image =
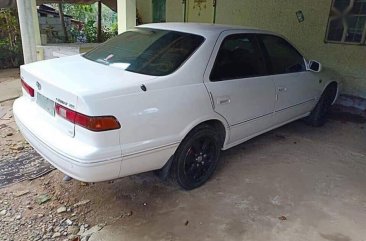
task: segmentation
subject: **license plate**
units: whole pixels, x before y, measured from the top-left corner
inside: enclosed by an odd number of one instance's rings
[[[36,100],[37,104],[50,114],[53,116],[55,115],[55,102],[49,99],[41,94],[37,92],[37,98]]]

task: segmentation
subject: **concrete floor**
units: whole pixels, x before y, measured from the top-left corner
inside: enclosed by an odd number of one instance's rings
[[[16,98],[20,96],[22,93],[19,68],[15,68],[11,69],[0,69],[0,103],[1,103],[7,100],[11,100]]]
[[[292,241],[313,240],[346,241],[366,241],[366,163],[365,124],[336,121],[332,120],[321,128],[311,128],[300,122],[296,122],[259,137],[222,153],[220,165],[213,178],[203,187],[189,192],[183,191],[171,184],[163,184],[150,173],[123,179],[114,184],[116,192],[120,192],[116,199],[110,201],[108,205],[123,210],[139,204],[139,211],[127,219],[122,219],[94,234],[88,241],[181,240],[264,240]]]

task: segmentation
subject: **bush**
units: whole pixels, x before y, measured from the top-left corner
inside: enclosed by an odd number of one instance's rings
[[[21,45],[20,43],[14,46],[9,46],[7,42],[3,40],[0,40],[0,67],[1,69],[8,68],[12,68],[20,66],[23,62],[23,58]]]
[[[64,8],[64,13],[72,16],[83,23],[81,26],[72,26],[71,31],[72,42],[79,42],[86,43],[84,42],[92,43],[96,43],[98,39],[97,38],[97,23],[96,25],[97,5],[95,4],[90,5],[82,4],[63,4]],[[102,30],[102,35],[101,37],[102,43],[112,37],[117,35],[118,29],[116,21],[117,21],[117,14],[115,13],[107,7],[103,5],[102,16],[102,21],[104,26]]]
[[[97,31],[96,22],[93,20],[88,20],[84,25],[82,28],[74,27],[71,28],[71,33],[72,41],[77,42],[86,43],[96,43],[97,41]],[[102,29],[102,33],[101,40],[103,42],[117,35],[118,33],[118,28],[117,23],[113,23],[110,28],[105,27]]]
[[[0,9],[0,68],[8,68],[17,67],[23,63],[22,47],[21,42],[20,31],[17,13],[16,9]]]

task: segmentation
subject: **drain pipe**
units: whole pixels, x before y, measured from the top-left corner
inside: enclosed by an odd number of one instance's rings
[[[183,8],[183,22],[187,22],[187,15],[186,17],[187,13],[187,0],[182,0]]]
[[[214,25],[216,22],[216,14],[217,4],[217,0],[213,0],[214,13],[213,20]]]

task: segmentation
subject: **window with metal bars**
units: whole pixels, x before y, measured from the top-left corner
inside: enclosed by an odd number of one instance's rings
[[[351,44],[366,45],[366,0],[333,0],[330,12],[325,42],[336,43]]]

